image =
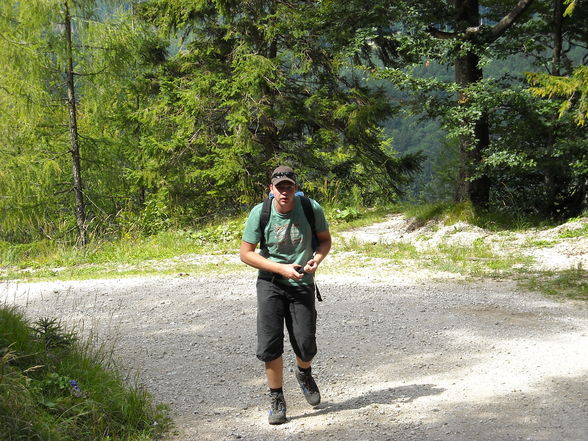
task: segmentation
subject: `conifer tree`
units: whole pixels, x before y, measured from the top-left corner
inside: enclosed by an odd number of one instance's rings
[[[0,59],[2,82],[0,97],[5,109],[0,118],[0,130],[5,141],[0,157],[5,167],[0,175],[1,210],[0,228],[2,239],[16,241],[30,241],[42,237],[53,239],[69,237],[69,231],[76,230],[77,244],[86,244],[88,223],[95,222],[97,213],[103,217],[110,215],[116,207],[109,205],[108,197],[116,197],[125,186],[121,181],[123,175],[116,158],[121,131],[114,133],[115,111],[128,81],[130,69],[138,57],[133,51],[141,40],[132,31],[123,9],[117,9],[117,5],[126,2],[83,0],[34,0],[23,2],[10,0],[0,4]],[[125,158],[120,164],[129,164]]]
[[[336,44],[334,35],[324,31],[336,16],[324,16],[326,9],[320,2],[280,2],[272,0],[220,1],[180,1],[158,0],[140,4],[140,14],[150,23],[180,41],[180,49],[166,64],[158,83],[160,92],[158,103],[144,113],[144,124],[159,124],[159,131],[150,141],[150,165],[144,172],[159,176],[160,190],[167,189],[170,199],[189,201],[196,215],[240,204],[250,204],[260,200],[267,183],[266,171],[281,162],[290,163],[300,171],[307,190],[324,195],[337,185],[342,185],[346,193],[355,185],[362,185],[367,200],[377,194],[384,198],[394,197],[410,171],[419,167],[416,156],[401,158],[395,155],[378,124],[390,115],[393,109],[383,92],[367,86],[356,73],[344,71],[343,45]],[[152,120],[154,114],[170,115],[165,121]],[[325,184],[333,188],[326,191]]]

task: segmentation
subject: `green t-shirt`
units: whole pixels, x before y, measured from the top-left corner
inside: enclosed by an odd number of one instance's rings
[[[261,255],[275,262],[291,264],[295,263],[304,266],[313,256],[311,227],[305,216],[300,198],[296,196],[294,209],[288,213],[284,214],[279,213],[273,205],[265,231],[266,247],[260,251]],[[261,239],[261,233],[259,225],[263,202],[252,209],[246,223],[242,240],[252,244],[258,244]],[[328,231],[328,225],[322,207],[315,201],[310,199],[315,217],[315,227],[317,233]],[[281,283],[292,285],[307,285],[313,282],[313,274],[307,274],[299,281],[283,278],[276,279]],[[259,276],[271,277],[272,273],[260,269]]]

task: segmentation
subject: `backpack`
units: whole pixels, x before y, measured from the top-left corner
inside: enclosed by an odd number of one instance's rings
[[[319,243],[316,231],[315,218],[311,203],[309,198],[301,194],[296,194],[300,199],[305,216],[311,228],[312,234],[312,245],[313,253],[318,247]],[[272,208],[273,197],[269,197],[264,200],[261,212],[259,227],[261,232],[260,248],[265,248],[265,228],[269,220]]]

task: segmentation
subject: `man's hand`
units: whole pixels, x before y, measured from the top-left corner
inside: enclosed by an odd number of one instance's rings
[[[304,271],[307,273],[315,273],[318,268],[318,262],[314,259],[310,259],[304,267]]]
[[[302,266],[298,264],[282,264],[281,266],[281,270],[279,274],[286,278],[297,280],[301,280],[304,276],[304,272],[300,273],[297,269],[302,268]]]

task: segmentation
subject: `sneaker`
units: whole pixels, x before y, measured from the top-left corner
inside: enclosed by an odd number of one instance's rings
[[[319,404],[321,400],[320,392],[314,380],[310,371],[307,373],[302,372],[297,368],[295,374],[302,391],[307,401],[310,405],[315,406]]]
[[[273,425],[285,423],[287,421],[286,416],[286,404],[283,393],[270,393],[270,397],[271,401],[268,418],[268,422]]]

